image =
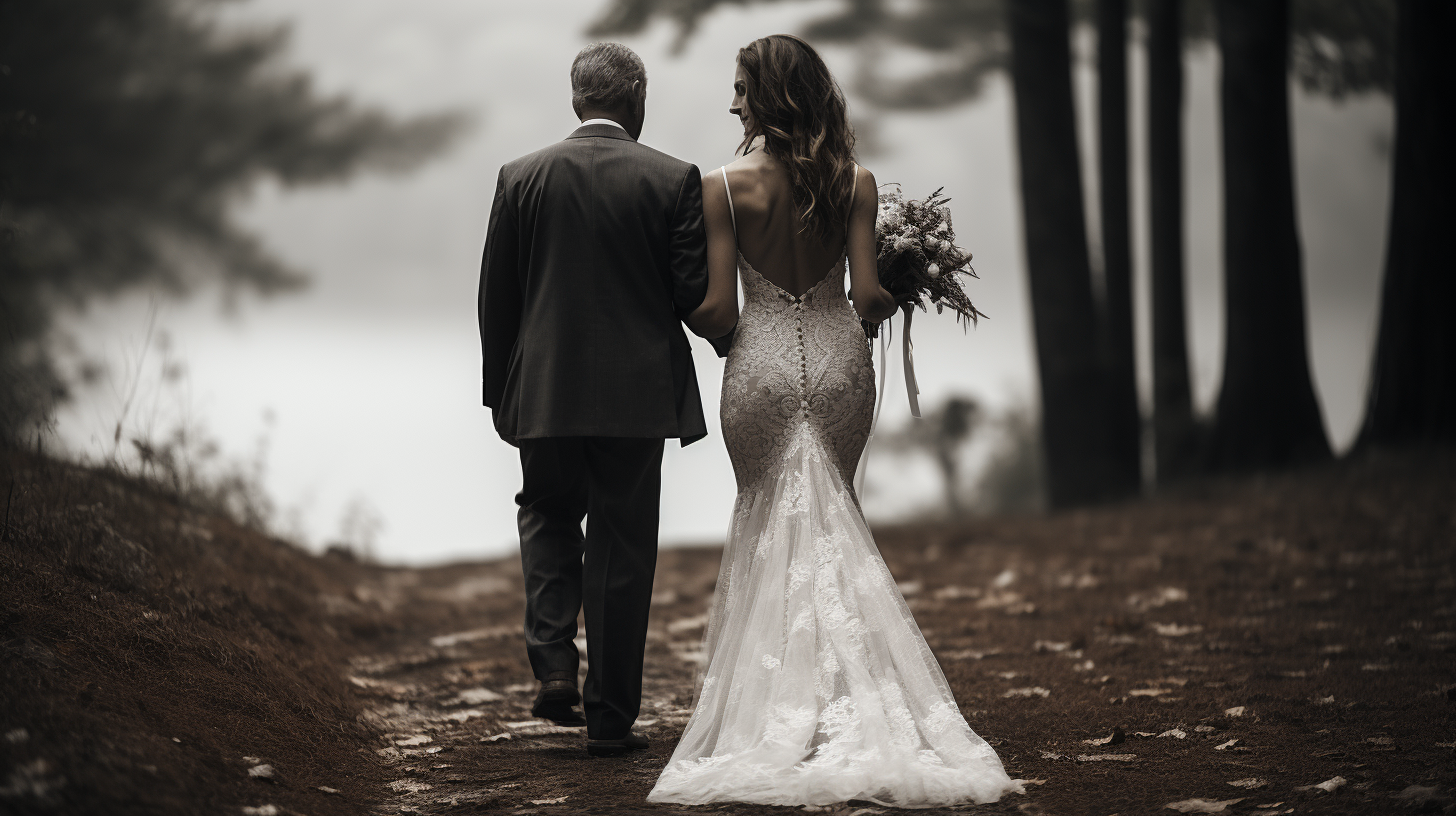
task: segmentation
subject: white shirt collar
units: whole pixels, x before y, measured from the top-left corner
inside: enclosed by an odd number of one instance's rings
[[[580,122],[581,126],[594,125],[610,125],[622,129],[625,133],[625,127],[613,120],[606,118],[594,118]]]

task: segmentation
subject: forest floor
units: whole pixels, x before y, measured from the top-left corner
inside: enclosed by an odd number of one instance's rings
[[[1136,814],[1170,813],[1291,814],[1456,812],[1456,456],[1390,454],[1280,476],[1202,482],[1150,499],[1043,517],[985,519],[877,529],[878,543],[972,727],[992,744],[1026,791],[991,805],[945,809],[955,813]],[[807,809],[737,805],[685,808],[644,803],[689,716],[696,662],[721,550],[714,548],[669,549],[659,555],[639,732],[651,738],[651,749],[624,758],[592,759],[584,752],[584,733],[533,720],[527,711],[536,691],[523,651],[521,576],[515,559],[422,569],[376,567],[257,542],[216,523],[210,542],[235,537],[226,553],[203,549],[210,572],[175,562],[119,590],[93,555],[66,562],[41,559],[24,542],[43,539],[23,514],[0,559],[0,593],[17,599],[0,632],[7,665],[0,693],[0,811],[294,814],[789,813]],[[164,624],[193,628],[184,647],[162,648],[141,635],[153,607]],[[850,815],[893,812],[864,801],[818,811]],[[199,575],[218,582],[246,568],[233,591],[196,589]]]

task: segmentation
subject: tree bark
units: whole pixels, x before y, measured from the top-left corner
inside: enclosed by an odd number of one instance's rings
[[[1148,45],[1148,155],[1151,255],[1151,324],[1153,431],[1157,482],[1165,484],[1196,470],[1197,441],[1187,349],[1186,308],[1184,289],[1183,199],[1183,127],[1182,0],[1158,0],[1147,5]]]
[[[1099,333],[1105,380],[1109,424],[1104,431],[1117,484],[1135,490],[1141,485],[1142,429],[1137,388],[1134,337],[1129,200],[1129,160],[1126,53],[1127,0],[1097,0],[1097,28],[1099,193],[1103,258],[1103,306]]]
[[[1071,82],[1067,0],[1018,0],[1007,4],[1012,52],[1012,69],[1027,262],[1041,392],[1042,428],[1046,459],[1049,503],[1055,508],[1102,499],[1123,491],[1112,476],[1105,438],[1107,426],[1087,244]]]
[[[1282,467],[1328,458],[1331,454],[1308,366],[1301,254],[1295,208],[1288,100],[1289,0],[1219,0],[1216,4],[1221,63],[1221,101],[1224,174],[1225,286],[1226,325],[1224,369],[1210,464],[1218,470],[1240,471]]]
[[[1399,6],[1395,101],[1396,119],[1391,206],[1380,321],[1365,418],[1358,446],[1456,441],[1456,321],[1449,313],[1456,300],[1456,275],[1453,271],[1451,229],[1456,223],[1456,99],[1456,61],[1451,50],[1456,31],[1456,5],[1446,0],[1402,0]]]

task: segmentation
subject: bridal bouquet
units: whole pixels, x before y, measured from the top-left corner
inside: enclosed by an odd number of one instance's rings
[[[950,200],[938,189],[924,200],[906,199],[895,184],[893,191],[880,193],[876,223],[877,270],[880,283],[900,304],[918,306],[925,311],[932,303],[939,314],[949,307],[959,319],[972,324],[985,315],[976,308],[963,290],[958,276],[978,277],[970,264],[971,254],[956,245],[948,204]],[[866,322],[863,327],[870,338],[878,335],[878,325]]]

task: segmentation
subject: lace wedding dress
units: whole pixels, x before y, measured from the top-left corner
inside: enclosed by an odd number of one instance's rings
[[[870,430],[875,399],[871,350],[844,289],[844,258],[800,297],[791,295],[759,274],[739,253],[745,303],[726,362],[721,401],[722,428],[739,490],[708,627],[694,714],[647,801],[687,804],[733,801],[779,805],[825,805],[857,799],[900,808],[991,802],[1022,786],[1009,778],[993,749],[970,729],[957,707],[947,682],[873,542],[851,483]]]

